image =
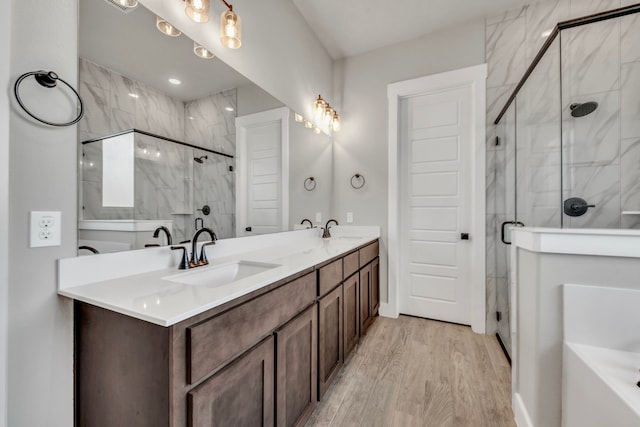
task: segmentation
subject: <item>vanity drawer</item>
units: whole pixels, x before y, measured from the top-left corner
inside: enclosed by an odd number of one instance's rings
[[[247,350],[278,327],[288,321],[305,308],[314,302],[316,295],[316,288],[315,271],[212,318],[206,320],[187,328],[187,383],[193,384],[220,367],[228,361]]]
[[[359,260],[360,266],[364,266],[375,259],[379,253],[379,245],[378,241],[376,241],[364,247],[359,250]]]
[[[359,255],[358,251],[355,251],[350,254],[346,255],[343,259],[343,278],[347,278],[359,270]]]
[[[341,283],[343,276],[343,259],[341,258],[318,269],[318,296],[323,296]]]

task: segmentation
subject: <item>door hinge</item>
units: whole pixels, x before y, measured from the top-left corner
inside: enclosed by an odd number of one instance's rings
[[[499,323],[502,319],[502,313],[499,311],[497,311],[496,314],[496,318]]]

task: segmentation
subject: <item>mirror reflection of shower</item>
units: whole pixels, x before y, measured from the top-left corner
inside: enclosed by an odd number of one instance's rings
[[[571,115],[575,118],[583,117],[588,115],[595,111],[598,107],[598,103],[593,101],[582,103],[575,103],[570,105]]]
[[[200,164],[203,164],[205,159],[206,161],[208,158],[208,156],[206,155],[205,155],[198,157],[194,157],[194,161]]]

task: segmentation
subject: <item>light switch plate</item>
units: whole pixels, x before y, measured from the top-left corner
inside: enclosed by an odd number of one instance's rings
[[[353,223],[353,212],[347,212],[346,215],[346,222],[349,223]]]
[[[61,211],[30,211],[30,247],[61,246]]]

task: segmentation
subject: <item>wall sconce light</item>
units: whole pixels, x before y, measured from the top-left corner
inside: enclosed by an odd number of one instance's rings
[[[320,96],[322,95],[318,95],[318,98],[315,100],[314,105],[314,111],[316,118],[316,119],[321,120],[323,116],[325,109],[328,105],[325,100]]]
[[[339,132],[341,128],[341,121],[340,116],[336,113],[338,112],[334,112],[333,118],[331,124],[331,128],[333,132]]]
[[[193,48],[194,54],[201,58],[206,59],[210,59],[214,58],[214,54],[203,46],[194,41],[194,46]]]
[[[185,5],[185,14],[192,20],[197,23],[205,23],[209,21],[209,16],[210,4],[209,0],[186,0]]]
[[[167,21],[159,16],[157,16],[156,22],[156,26],[159,31],[164,34],[172,37],[176,37],[181,35],[181,31],[180,31],[175,27]]]
[[[221,0],[228,9],[221,14],[220,27],[220,40],[223,45],[229,48],[234,49],[240,48],[242,43],[241,39],[242,25],[240,16],[233,12],[233,6],[224,0]]]

